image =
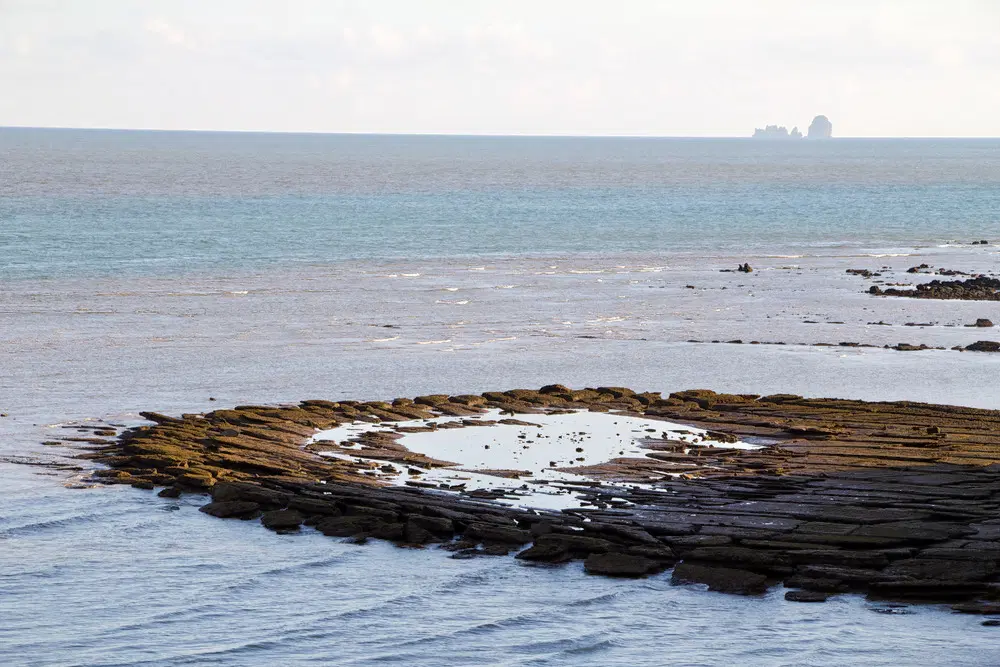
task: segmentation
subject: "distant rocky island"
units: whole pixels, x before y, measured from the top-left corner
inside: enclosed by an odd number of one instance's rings
[[[764,128],[756,128],[752,137],[755,139],[775,139],[779,140],[788,139],[802,139],[803,135],[796,125],[790,132],[785,126],[772,125],[768,125]],[[807,131],[807,137],[812,139],[815,138],[822,139],[831,138],[832,134],[832,124],[826,116],[822,115],[818,115],[812,121]]]

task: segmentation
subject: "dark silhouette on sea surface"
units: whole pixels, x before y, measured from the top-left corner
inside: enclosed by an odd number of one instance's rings
[[[790,133],[785,126],[771,125],[767,125],[764,129],[756,128],[752,137],[756,139],[800,139],[804,137],[796,125]],[[812,139],[817,138],[822,139],[831,138],[832,134],[832,124],[826,116],[822,115],[818,115],[812,121],[807,131],[807,137]]]

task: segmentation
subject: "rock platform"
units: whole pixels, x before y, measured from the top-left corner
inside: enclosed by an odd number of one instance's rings
[[[246,406],[178,417],[143,413],[155,425],[132,428],[83,456],[108,467],[92,473],[102,482],[163,489],[159,495],[211,494],[202,511],[217,517],[259,521],[274,532],[295,532],[304,524],[333,537],[390,540],[402,546],[440,545],[458,559],[515,553],[523,563],[548,565],[583,559],[587,573],[609,576],[643,576],[673,567],[673,580],[731,593],[758,594],[779,583],[802,592],[788,594],[788,600],[821,601],[829,594],[858,591],[879,598],[961,603],[963,610],[995,608],[1000,595],[1000,411],[906,402],[871,402],[778,395],[760,397],[695,390],[663,395],[613,387],[572,390],[561,385],[462,396],[434,395],[386,402],[306,401],[294,406]],[[453,428],[463,428],[462,418],[494,408],[518,416],[557,410],[590,410],[665,420],[710,430],[714,440],[739,439],[764,446],[752,450],[702,446],[665,439],[646,440],[647,456],[567,469],[594,481],[572,487],[587,503],[583,508],[548,511],[511,507],[429,485],[393,486],[378,476],[369,462],[319,457],[307,443],[317,431],[352,422],[392,423],[449,416]],[[446,465],[383,436],[364,457],[426,467]]]

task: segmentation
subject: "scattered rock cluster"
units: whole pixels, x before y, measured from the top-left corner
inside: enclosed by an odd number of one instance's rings
[[[922,284],[917,285],[914,289],[881,288],[877,286],[873,286],[868,290],[871,295],[934,299],[949,299],[995,301],[1000,301],[1000,279],[983,276],[978,276],[964,280],[945,281],[935,280]]]

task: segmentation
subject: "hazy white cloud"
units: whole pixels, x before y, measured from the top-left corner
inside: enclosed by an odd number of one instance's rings
[[[843,0],[825,3],[784,0],[701,0],[694,2],[567,0],[489,2],[482,0],[290,0],[281,4],[263,0],[92,0],[83,4],[49,0],[0,0],[0,125],[35,125],[325,131],[705,135],[745,135],[766,122],[805,126],[817,112],[831,116],[839,135],[1000,135],[1000,4],[990,0]]]

